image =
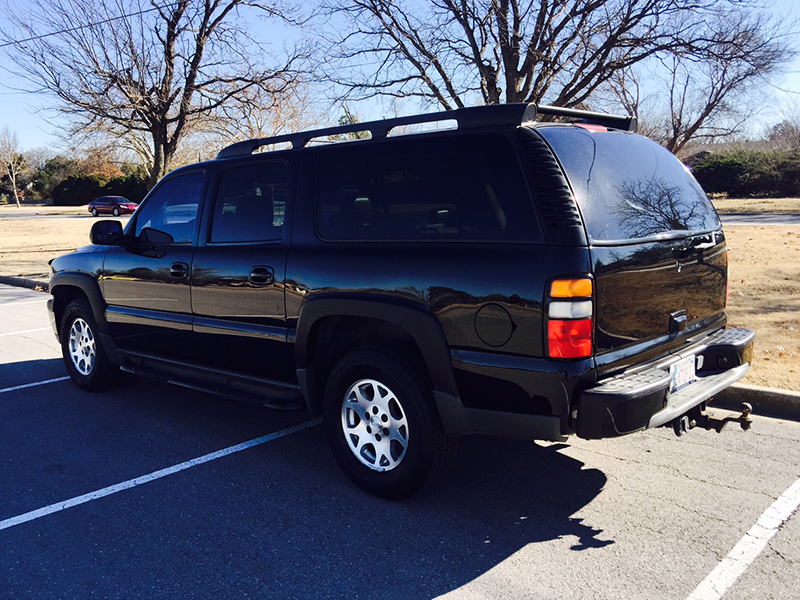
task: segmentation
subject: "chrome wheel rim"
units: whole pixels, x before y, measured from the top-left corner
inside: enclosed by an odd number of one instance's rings
[[[81,318],[76,318],[71,324],[68,341],[69,353],[72,363],[76,369],[81,375],[88,376],[92,371],[95,363],[96,353],[96,347],[94,335],[90,327],[86,321]]]
[[[374,471],[383,472],[392,470],[400,464],[406,453],[408,445],[408,422],[402,405],[395,394],[385,385],[373,379],[362,379],[353,384],[345,394],[342,406],[341,419],[344,436],[350,450],[360,463]]]

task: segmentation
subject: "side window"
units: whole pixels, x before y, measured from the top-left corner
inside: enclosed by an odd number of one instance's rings
[[[320,151],[317,173],[316,204],[316,224],[318,235],[325,240],[378,241],[384,240],[429,241],[540,241],[541,235],[532,202],[513,142],[500,135],[484,134],[452,136],[436,138],[397,139],[385,142],[326,148]]]
[[[148,198],[145,204],[141,207],[136,221],[135,236],[139,237],[144,229],[148,228],[168,234],[172,239],[174,243],[186,243],[192,241],[200,202],[205,174],[201,172],[195,172],[170,178],[163,182]]]
[[[215,243],[260,242],[282,240],[289,174],[288,164],[278,162],[246,165],[227,169],[222,173],[214,204],[209,242]]]

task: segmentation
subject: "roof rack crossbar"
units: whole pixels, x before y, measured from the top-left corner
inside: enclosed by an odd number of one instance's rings
[[[515,126],[536,120],[537,114],[564,116],[576,118],[589,122],[627,130],[635,130],[635,118],[556,107],[531,103],[512,103],[507,104],[473,107],[346,125],[243,141],[227,146],[218,153],[217,159],[221,159],[249,155],[261,147],[288,142],[296,149],[304,147],[313,139],[358,132],[369,131],[372,139],[385,138],[393,128],[408,125],[455,120],[459,129],[473,129],[508,126]]]

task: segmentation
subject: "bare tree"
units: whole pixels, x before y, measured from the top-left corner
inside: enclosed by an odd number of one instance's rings
[[[41,0],[8,15],[15,29],[6,29],[1,36],[18,71],[31,84],[29,90],[52,93],[60,100],[59,111],[70,118],[77,132],[104,130],[125,139],[130,135],[138,144],[145,135],[151,152],[150,184],[167,172],[185,135],[233,99],[254,90],[278,92],[292,81],[301,52],[294,50],[282,58],[277,66],[265,69],[262,65],[277,62],[266,54],[265,47],[249,34],[241,13],[244,9],[258,9],[263,15],[287,20],[287,13],[276,5],[252,0],[175,0],[168,2],[153,0]]]
[[[221,108],[215,119],[205,130],[223,144],[228,144],[249,139],[270,137],[320,126],[324,121],[324,116],[315,109],[310,97],[311,93],[307,84],[296,79],[279,92],[272,91],[265,93],[261,90],[249,90]]]
[[[7,127],[3,127],[0,131],[0,164],[2,164],[4,176],[8,177],[16,203],[17,207],[20,208],[20,197],[18,189],[18,178],[25,167],[25,162],[20,150],[17,134]]]
[[[650,77],[645,85],[652,92],[642,98],[641,93],[642,85],[633,68],[617,71],[609,82],[609,87],[627,110],[639,119],[642,132],[678,155],[691,142],[707,142],[735,134],[760,106],[750,96],[753,91],[762,88],[766,77],[776,72],[787,57],[787,52],[768,36],[761,35],[768,30],[764,25],[762,16],[749,14],[729,15],[728,22],[716,24],[719,39],[739,40],[734,43],[720,43],[714,51],[703,57],[673,54],[659,61],[655,76]],[[741,47],[749,47],[749,52],[741,54]],[[756,37],[752,32],[763,32]]]
[[[547,102],[561,106],[584,106],[598,89],[607,84],[614,74],[650,59],[675,55],[696,59],[745,60],[754,50],[772,53],[774,65],[786,61],[792,52],[776,39],[788,31],[784,23],[751,9],[759,6],[758,0],[433,0],[418,2],[407,0],[327,0],[327,17],[334,25],[328,33],[330,62],[326,77],[344,88],[346,95],[358,98],[380,96],[433,99],[446,109],[479,103],[524,102]]]

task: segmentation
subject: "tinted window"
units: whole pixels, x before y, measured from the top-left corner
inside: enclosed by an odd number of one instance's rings
[[[192,241],[201,196],[204,177],[203,171],[173,177],[161,183],[147,199],[137,215],[135,234],[138,238],[144,228],[151,228],[169,234],[175,243],[183,243]]]
[[[491,240],[535,241],[540,237],[533,207],[513,145],[508,139],[495,134],[438,138],[420,137],[380,143],[358,143],[320,150],[317,177],[316,204],[317,230],[321,238],[328,240]]]
[[[222,174],[215,201],[210,238],[210,242],[246,242],[280,240],[282,235],[286,202],[289,170],[285,163],[265,163],[232,168],[226,170]]]
[[[638,135],[609,131],[596,132],[577,127],[543,127],[536,130],[550,144],[564,168],[574,192],[590,237],[595,242],[643,239],[665,234],[676,234],[714,230],[719,227],[718,217],[706,194],[680,161],[667,150],[654,142]]]

